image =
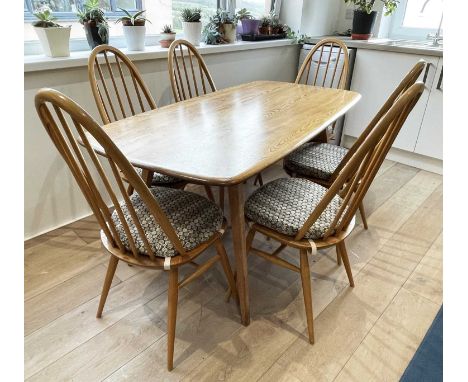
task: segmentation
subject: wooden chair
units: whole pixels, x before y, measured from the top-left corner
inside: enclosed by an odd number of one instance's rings
[[[331,185],[327,188],[303,178],[284,178],[275,180],[257,189],[246,201],[245,212],[250,228],[247,238],[247,250],[275,264],[299,273],[301,277],[310,343],[314,343],[314,336],[311,285],[308,258],[308,251],[336,246],[338,255],[343,261],[350,285],[354,286],[352,272],[344,241],[351,232],[355,224],[354,216],[379,169],[387,153],[408,115],[424,91],[424,84],[420,82],[413,85],[395,102],[353,153]],[[272,253],[268,253],[252,246],[254,235],[258,232],[280,243],[279,247]],[[279,254],[286,247],[298,249],[300,254],[300,263],[299,267],[281,258]]]
[[[349,70],[349,53],[347,47],[343,41],[335,38],[326,38],[319,41],[309,52],[299,70],[295,83],[300,84],[340,89],[345,89]],[[326,129],[312,140],[314,141],[328,142],[328,134]],[[263,180],[260,172],[255,179],[253,184],[263,185]],[[334,48],[338,48],[337,54],[331,54]],[[311,71],[312,63],[314,63],[315,69]],[[342,71],[338,72],[338,67],[342,67]],[[336,122],[331,125],[333,131]]]
[[[101,228],[101,241],[110,258],[97,313],[97,318],[101,316],[116,268],[119,261],[146,268],[161,269],[169,273],[168,299],[168,333],[167,366],[170,371],[173,367],[173,358],[178,294],[178,290],[201,275],[219,260],[227,278],[229,288],[235,290],[235,283],[222,240],[226,222],[220,209],[215,203],[197,194],[177,189],[160,187],[148,188],[135,169],[99,125],[80,106],[60,92],[50,89],[41,89],[35,97],[36,109],[46,130],[57,149],[66,162],[91,208]],[[216,248],[216,255],[202,264],[195,263],[195,259],[203,252],[212,246]],[[180,281],[178,275],[179,267],[188,263],[195,267],[195,271]],[[136,192],[130,197],[126,192],[120,173],[121,171]],[[104,155],[98,157],[90,145],[94,141],[102,147]],[[110,167],[111,176],[106,175],[102,161]],[[111,200],[111,209],[105,204]]]
[[[150,110],[155,110],[157,106],[139,71],[129,58],[117,48],[107,45],[98,45],[91,53],[88,60],[88,74],[92,92],[102,121],[105,125],[118,120]],[[150,186],[165,186],[175,188],[184,188],[187,183],[183,180],[163,174],[144,171],[143,169],[137,168],[137,172],[141,175]],[[129,185],[127,193],[132,194],[133,190]]]
[[[182,39],[177,39],[170,44],[168,56],[168,64],[171,86],[175,102],[178,102],[186,100],[216,91],[216,87],[207,67],[202,57],[194,45],[187,41]],[[224,187],[219,186],[219,204],[224,211]],[[204,187],[209,197],[213,200],[211,189],[207,186]]]
[[[310,142],[304,145],[287,156],[284,160],[284,169],[290,176],[306,178],[322,185],[326,187],[330,187],[338,176],[341,170],[366,138],[376,126],[381,117],[386,113],[397,99],[402,94],[411,86],[415,83],[422,72],[426,64],[424,60],[420,60],[409,72],[390,96],[367,127],[349,150],[346,148],[327,143],[317,142]],[[368,226],[364,209],[362,202],[359,208],[365,230]]]

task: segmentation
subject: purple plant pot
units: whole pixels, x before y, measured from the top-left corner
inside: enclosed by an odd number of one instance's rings
[[[260,20],[250,19],[241,19],[243,34],[258,34],[259,27],[260,23]]]

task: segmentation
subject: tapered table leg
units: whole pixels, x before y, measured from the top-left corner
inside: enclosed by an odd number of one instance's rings
[[[153,171],[148,171],[150,170],[143,169],[142,176],[143,180],[144,180],[148,187],[151,187],[152,183],[152,181],[154,173]]]
[[[242,324],[246,326],[250,323],[249,293],[248,284],[248,275],[246,249],[245,230],[244,207],[244,196],[243,183],[228,187],[231,220],[233,245],[236,264],[235,264],[237,273],[236,280],[240,306]]]

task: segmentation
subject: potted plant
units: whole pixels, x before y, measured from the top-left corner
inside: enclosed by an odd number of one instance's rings
[[[254,18],[246,8],[243,8],[237,12],[236,16],[237,20],[240,20],[242,25],[242,33],[245,34],[258,34],[260,22],[260,20],[254,19]]]
[[[202,25],[201,20],[201,8],[184,8],[181,12],[182,23],[184,35],[185,39],[194,45],[199,46],[201,38]]]
[[[52,16],[50,9],[46,8],[41,9],[33,15],[39,20],[33,23],[34,28],[37,34],[43,50],[46,55],[50,57],[65,57],[70,55],[69,45],[71,26],[64,27],[54,22],[56,18]]]
[[[82,9],[78,13],[79,22],[84,26],[86,37],[90,48],[93,49],[97,46],[103,44],[108,44],[109,38],[109,26],[103,10],[99,6],[99,0],[86,0]]]
[[[205,27],[203,31],[203,35],[205,43],[209,45],[214,45],[227,43],[231,43],[235,42],[236,38],[236,18],[230,16],[229,12],[220,9],[219,8],[214,16],[210,17],[208,24]]]
[[[268,33],[268,29],[270,25],[270,18],[267,16],[263,16],[260,21],[259,33],[263,35],[267,35]]]
[[[123,8],[119,8],[125,15],[116,20],[116,23],[122,22],[124,35],[126,42],[128,50],[133,51],[140,51],[144,50],[145,44],[145,39],[146,29],[145,25],[146,21],[151,22],[143,16],[144,10],[138,11],[132,15],[130,12]]]
[[[173,41],[174,41],[176,36],[176,32],[172,30],[172,29],[171,25],[164,25],[162,30],[161,33],[160,45],[164,48],[168,48]]]
[[[275,11],[271,11],[269,18],[270,18],[268,28],[268,34],[273,35],[275,35],[279,33],[280,25],[280,20],[278,16],[273,12]]]
[[[351,3],[357,7],[354,11],[352,30],[352,39],[359,40],[368,40],[372,35],[372,30],[376,20],[377,12],[373,10],[376,0],[344,0],[346,4]],[[387,16],[393,13],[398,6],[399,0],[379,0],[382,1],[385,9],[384,15]]]

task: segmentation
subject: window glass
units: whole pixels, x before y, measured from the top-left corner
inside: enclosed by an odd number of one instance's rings
[[[182,31],[182,22],[180,16],[182,9],[187,8],[200,8],[202,12],[202,21],[205,25],[208,21],[209,17],[216,13],[217,5],[217,0],[172,0],[172,25],[177,32]]]
[[[260,18],[264,15],[269,13],[269,12],[266,8],[266,3],[270,4],[269,3],[269,1],[261,0],[237,0],[236,3],[236,9],[238,10],[244,8],[246,8],[256,19]]]
[[[443,9],[442,6],[442,0],[408,0],[407,3],[402,25],[404,27],[413,28],[436,29],[438,28],[440,22]]]

